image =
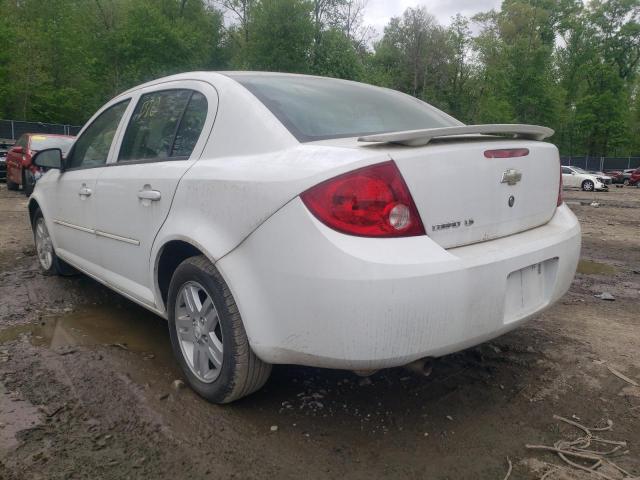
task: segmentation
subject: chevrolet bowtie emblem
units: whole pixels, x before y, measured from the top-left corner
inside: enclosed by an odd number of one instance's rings
[[[511,186],[517,184],[522,178],[522,173],[515,169],[507,169],[502,175],[501,183],[506,183]]]

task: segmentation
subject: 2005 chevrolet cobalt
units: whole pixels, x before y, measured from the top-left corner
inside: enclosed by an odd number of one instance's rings
[[[45,272],[65,274],[78,269],[168,320],[174,353],[192,388],[211,402],[228,403],[262,387],[274,364],[294,364],[365,371],[398,366],[460,350],[498,336],[554,303],[566,292],[575,273],[580,247],[580,228],[576,218],[562,202],[559,157],[556,147],[542,141],[554,132],[532,125],[465,125],[425,103],[395,91],[342,80],[285,74],[198,72],[159,79],[122,93],[99,110],[83,129],[66,158],[56,149],[39,151],[34,163],[48,169],[28,203],[39,261]]]

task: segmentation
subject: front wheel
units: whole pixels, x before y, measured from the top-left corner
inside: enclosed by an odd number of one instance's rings
[[[37,257],[41,268],[46,275],[54,275],[69,276],[76,273],[75,269],[65,262],[57,257],[51,238],[41,211],[37,210],[33,218],[33,222],[32,226],[33,230]]]
[[[582,189],[583,191],[587,191],[589,192],[594,190],[594,182],[593,182],[589,180],[585,180],[582,184]]]
[[[190,386],[201,396],[213,403],[228,403],[255,392],[265,384],[271,372],[271,365],[260,360],[252,351],[236,304],[230,290],[217,270],[204,256],[190,257],[179,265],[170,282],[168,298],[168,314],[171,343],[179,364]]]

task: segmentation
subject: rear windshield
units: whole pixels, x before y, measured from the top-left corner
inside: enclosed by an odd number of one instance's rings
[[[252,74],[234,73],[229,75],[256,96],[281,122],[298,140],[302,142],[379,133],[463,125],[458,121],[429,105],[410,96],[394,91],[358,83],[325,78],[268,74]]]
[[[41,135],[33,135],[30,139],[30,150],[38,151],[50,148],[61,148],[63,155],[67,154],[75,138],[61,137],[57,137]]]

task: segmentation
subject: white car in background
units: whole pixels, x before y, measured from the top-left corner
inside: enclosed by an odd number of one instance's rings
[[[591,170],[593,171],[588,171],[588,173],[595,175],[601,182],[607,185],[608,185],[612,184],[613,178],[605,173],[601,171],[595,171]]]
[[[591,173],[578,167],[570,166],[562,166],[562,178],[563,186],[567,188],[579,188],[585,191],[599,191],[608,190],[608,186],[604,178],[596,174]]]
[[[342,80],[286,74],[198,72],[159,79],[123,93],[101,108],[82,130],[64,162],[58,149],[39,151],[34,163],[50,169],[38,182],[28,205],[40,264],[46,272],[64,274],[76,268],[168,320],[173,350],[188,382],[195,391],[212,402],[229,402],[259,389],[268,379],[272,364],[293,364],[353,370],[363,374],[461,350],[505,333],[558,300],[567,291],[575,273],[580,249],[580,223],[562,200],[558,149],[542,140],[553,133],[549,128],[523,125],[465,125],[421,101],[395,91]],[[438,180],[457,176],[460,170],[471,173],[472,182],[447,183]]]

